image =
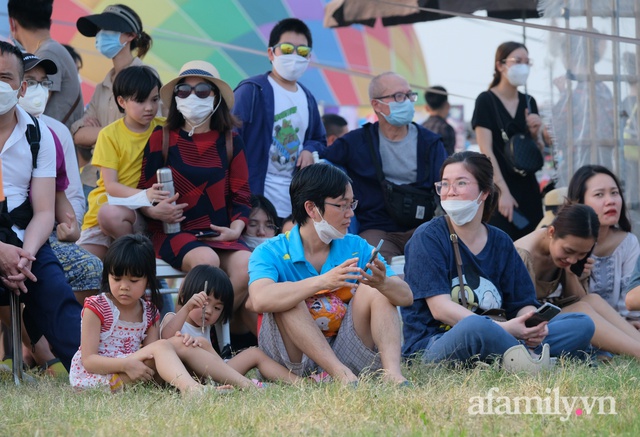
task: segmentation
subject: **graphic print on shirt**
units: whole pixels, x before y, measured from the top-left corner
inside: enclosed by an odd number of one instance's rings
[[[299,127],[294,127],[291,118],[291,116],[297,113],[297,107],[294,106],[286,110],[275,115],[274,122],[273,138],[269,153],[271,164],[277,172],[283,172],[292,173],[298,157],[301,141],[298,135],[299,131]]]
[[[467,292],[466,297],[469,305],[475,308],[468,308],[478,314],[490,309],[497,309],[502,307],[502,297],[495,285],[488,279],[480,275],[473,266],[463,265],[463,279],[465,283]],[[454,302],[460,303],[459,296],[459,279],[456,273],[451,280],[451,297]],[[469,289],[471,289],[473,295],[469,295]]]

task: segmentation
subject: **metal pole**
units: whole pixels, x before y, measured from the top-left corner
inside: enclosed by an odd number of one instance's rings
[[[15,384],[20,385],[23,378],[22,342],[21,329],[22,325],[21,318],[21,307],[18,295],[11,290],[7,290],[10,294],[10,298],[12,334],[13,356],[12,368]]]

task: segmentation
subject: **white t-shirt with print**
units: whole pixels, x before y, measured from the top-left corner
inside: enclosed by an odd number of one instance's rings
[[[279,217],[284,218],[291,214],[291,206],[289,192],[289,188],[298,157],[303,148],[304,137],[309,124],[309,113],[306,95],[299,85],[296,92],[287,91],[269,76],[268,79],[274,91],[274,122],[272,140],[269,152],[269,161],[265,181],[264,196],[274,204]]]

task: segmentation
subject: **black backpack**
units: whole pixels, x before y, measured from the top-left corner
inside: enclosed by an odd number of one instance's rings
[[[25,133],[26,138],[30,146],[32,157],[32,164],[33,168],[37,168],[37,159],[40,148],[40,144],[41,136],[40,127],[37,119],[33,115],[29,114],[34,124],[27,124],[27,127]]]

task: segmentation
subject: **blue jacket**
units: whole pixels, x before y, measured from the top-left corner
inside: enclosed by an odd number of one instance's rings
[[[244,141],[249,174],[249,183],[252,194],[264,194],[264,185],[268,166],[269,152],[273,139],[274,111],[274,91],[268,80],[269,71],[262,75],[253,76],[240,82],[234,91],[235,101],[232,113],[241,120],[243,124],[237,131]],[[315,98],[308,89],[298,82],[298,86],[302,88],[306,95],[308,104],[309,122],[303,143],[303,149],[311,152],[316,151],[321,152],[326,146],[326,133],[320,116]]]
[[[344,168],[353,182],[354,197],[359,200],[359,204],[355,212],[360,226],[359,232],[371,229],[393,232],[410,230],[397,224],[386,211],[382,189],[376,173],[376,168],[372,160],[364,129],[370,129],[374,148],[381,163],[381,158],[379,150],[379,122],[359,129],[353,130],[337,140],[323,151],[320,156]],[[417,159],[417,181],[424,181],[420,186],[431,187],[439,180],[440,169],[447,156],[440,136],[414,123],[418,130]]]

